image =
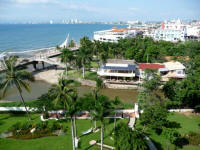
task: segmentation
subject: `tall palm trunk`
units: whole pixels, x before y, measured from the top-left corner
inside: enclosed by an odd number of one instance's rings
[[[66,75],[68,75],[68,64],[66,62],[66,67],[65,72],[66,70]]]
[[[83,78],[85,78],[85,67],[83,63],[82,67],[83,65],[82,70],[83,68],[82,72],[83,70]]]
[[[75,139],[77,137],[77,133],[76,122],[76,114],[74,117],[74,133]]]
[[[19,89],[18,86],[16,86],[19,92],[22,102],[24,106],[29,120],[31,120],[31,118],[27,108],[23,97],[22,94]]]
[[[96,120],[94,120],[94,125],[95,131],[97,127]]]
[[[103,123],[101,121],[101,150],[103,150]]]
[[[114,122],[114,130],[116,127],[116,113],[115,111]]]
[[[74,133],[73,120],[71,116],[70,120],[71,118],[71,126],[72,138],[72,142],[73,150],[75,150],[75,144]]]

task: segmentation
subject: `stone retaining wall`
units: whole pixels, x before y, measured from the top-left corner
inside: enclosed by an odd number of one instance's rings
[[[138,86],[136,85],[131,85],[119,84],[115,84],[105,83],[105,87],[107,88],[118,89],[138,89]]]
[[[196,110],[192,109],[170,109],[167,111],[172,112],[194,112]]]

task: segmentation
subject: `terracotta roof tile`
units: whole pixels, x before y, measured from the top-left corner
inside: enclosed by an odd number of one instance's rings
[[[126,28],[122,28],[120,29],[114,29],[109,32],[123,32],[129,30]]]
[[[139,69],[143,69],[141,70],[146,69],[154,69],[165,68],[165,65],[159,64],[147,64],[143,63],[145,64],[139,64]]]

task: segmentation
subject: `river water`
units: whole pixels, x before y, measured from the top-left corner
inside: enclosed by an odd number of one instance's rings
[[[115,96],[117,96],[121,99],[120,100],[127,104],[134,104],[134,103],[136,100],[138,94],[137,90],[128,90],[112,89],[108,89],[106,88],[101,90],[101,93],[107,96],[111,99],[114,99]],[[23,96],[25,100],[36,100],[38,97],[47,92],[51,85],[45,82],[41,81],[35,81],[37,82],[30,83],[31,91],[30,93],[29,93],[24,90],[23,91]],[[16,87],[12,87],[8,92],[3,100],[16,101],[20,101],[20,98],[17,91]],[[83,95],[88,93],[92,91],[92,87],[85,86],[81,86],[77,88],[77,89],[79,96],[83,96]]]

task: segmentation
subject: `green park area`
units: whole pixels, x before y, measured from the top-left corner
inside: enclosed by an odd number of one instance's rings
[[[72,146],[72,142],[70,124],[70,120],[64,121],[58,121],[62,124],[66,126],[66,131],[65,135],[55,136],[51,136],[33,139],[29,139],[23,140],[19,139],[3,138],[0,139],[0,149],[13,150],[54,150],[56,149],[61,150],[70,149]],[[186,135],[192,132],[200,133],[200,116],[193,114],[186,115],[178,113],[170,113],[169,117],[168,117],[170,121],[175,121],[181,125],[178,129],[181,133],[181,134]],[[95,140],[100,141],[100,130],[96,133],[90,133],[86,135],[81,136],[83,132],[95,126],[94,125],[93,121],[80,119],[81,120],[77,120],[77,135],[80,136],[79,147],[80,150],[86,150],[84,149],[93,150],[100,148],[96,146],[90,146],[88,141]],[[7,130],[14,124],[18,122],[27,122],[26,114],[20,114],[4,113],[0,115],[0,133],[1,133]],[[156,145],[158,149],[162,149],[164,150],[171,149],[175,149],[174,145],[170,144],[169,140],[164,137],[166,136],[158,135],[151,130],[147,132],[151,139]],[[104,143],[109,145],[114,146],[114,140],[111,139],[112,135],[112,131],[114,126],[112,121],[114,120],[106,119],[105,124],[104,139]],[[196,146],[191,145],[182,146],[184,150],[198,150],[200,146],[196,145]],[[32,114],[33,122],[35,123],[40,121],[40,114]],[[129,123],[127,119],[117,119],[117,125],[121,122]],[[101,125],[97,121],[97,126]]]
[[[71,149],[72,145],[72,140],[70,124],[70,120],[65,120],[63,121],[59,121],[62,125],[66,126],[66,131],[65,135],[44,137],[33,139],[27,139],[25,140],[17,139],[5,138],[7,139],[0,138],[0,149],[13,150],[36,150],[34,149],[41,150],[62,150]],[[86,135],[82,135],[82,132],[86,131],[91,128],[94,127],[94,123],[90,120],[80,119],[76,121],[77,127],[77,136],[80,137],[79,145],[78,149],[82,150],[89,149],[87,150],[92,150],[99,149],[99,147],[95,146],[90,147],[89,141],[93,140],[100,141],[100,129],[98,132],[94,133],[90,133]],[[18,122],[27,122],[27,118],[26,114],[18,114],[6,113],[4,114],[0,114],[0,133],[1,133],[7,130],[13,125]],[[104,144],[106,144],[114,146],[114,140],[111,139],[113,127],[114,127],[113,120],[107,119],[105,121],[105,126],[106,128],[104,132]],[[33,114],[31,115],[33,120],[31,122],[35,123],[40,122],[40,114]],[[126,119],[121,119],[117,121],[117,124],[121,122],[123,122],[127,123],[129,121]],[[100,124],[99,121],[98,123],[97,121],[97,128]]]

